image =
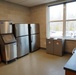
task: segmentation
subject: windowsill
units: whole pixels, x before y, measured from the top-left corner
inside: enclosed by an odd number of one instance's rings
[[[65,40],[76,41],[76,38],[65,38]]]
[[[60,39],[71,40],[76,40],[76,36],[75,38],[70,38],[66,37],[68,38],[64,37],[66,38],[60,37],[49,37],[55,39]]]
[[[51,37],[47,39],[53,38],[54,40],[61,39],[72,41],[76,41],[76,38],[61,38]]]

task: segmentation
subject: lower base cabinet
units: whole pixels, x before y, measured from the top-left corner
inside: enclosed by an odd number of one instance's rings
[[[0,57],[0,63],[1,61],[1,55]]]
[[[46,50],[48,54],[53,54],[53,39],[46,39]]]
[[[56,39],[58,40],[54,40],[54,44],[53,48],[54,46],[53,50],[54,48],[53,52],[54,50],[54,55],[62,56],[63,54],[63,52],[64,48],[63,50],[64,46],[64,40],[60,39]]]
[[[56,39],[50,38],[52,39],[46,39],[46,49],[48,54],[52,54],[60,56],[64,55],[63,54],[63,52],[64,48],[63,50],[64,46],[64,40],[62,39]]]
[[[65,75],[76,75],[76,72],[68,70],[65,70]]]

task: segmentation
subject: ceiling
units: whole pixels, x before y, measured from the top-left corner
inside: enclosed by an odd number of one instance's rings
[[[29,7],[30,7],[42,4],[53,2],[58,0],[4,0],[6,1],[18,4],[23,5]]]

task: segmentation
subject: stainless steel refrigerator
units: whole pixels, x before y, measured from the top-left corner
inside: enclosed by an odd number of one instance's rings
[[[30,52],[32,52],[38,50],[40,47],[40,35],[39,24],[29,24],[29,34],[30,46]]]
[[[17,24],[13,24],[13,31],[15,38],[16,36],[17,44],[17,56],[18,58],[23,56],[29,53],[29,35],[28,28],[28,24],[21,24],[15,23]]]

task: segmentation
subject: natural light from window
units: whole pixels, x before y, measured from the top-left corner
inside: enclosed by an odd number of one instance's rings
[[[67,3],[66,6],[66,38],[76,38],[76,10],[74,9],[76,5],[76,2],[70,2],[72,3]]]
[[[49,18],[50,32],[50,37],[59,38],[65,37],[66,38],[73,38],[71,39],[76,38],[76,12],[75,8],[76,6],[76,2],[69,2],[71,3],[59,4],[61,5],[50,6],[49,9]]]
[[[59,5],[49,7],[50,17],[50,37],[55,37],[60,38],[58,37],[63,37],[63,4]]]

